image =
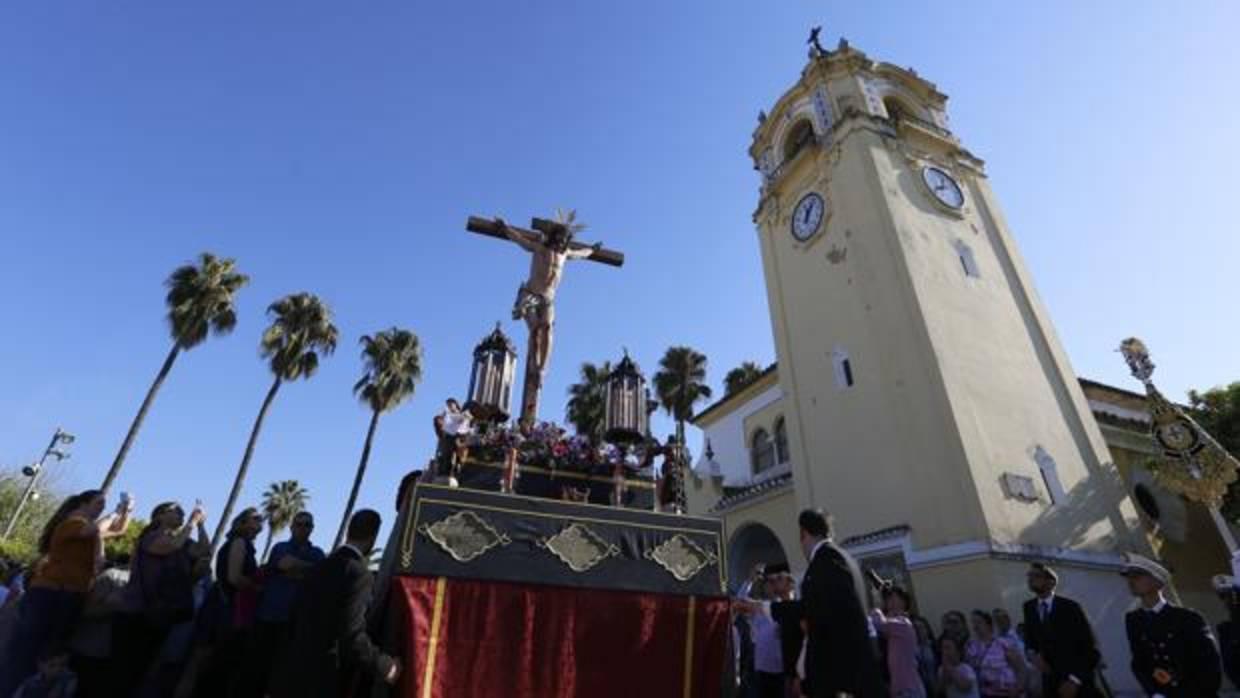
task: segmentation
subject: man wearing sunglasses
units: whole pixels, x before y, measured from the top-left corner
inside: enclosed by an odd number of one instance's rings
[[[308,511],[296,514],[290,525],[290,538],[274,545],[265,566],[265,581],[256,614],[257,621],[254,648],[250,654],[251,676],[247,684],[260,690],[255,695],[265,695],[274,661],[282,652],[288,641],[291,631],[291,615],[297,595],[306,573],[325,557],[325,552],[310,541],[314,526],[314,518]]]

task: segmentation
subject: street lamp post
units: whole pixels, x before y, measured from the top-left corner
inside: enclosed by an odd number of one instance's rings
[[[55,432],[49,444],[38,461],[34,464],[23,468],[23,473],[29,477],[28,483],[17,505],[6,526],[2,539],[8,539],[12,533],[25,505],[29,500],[34,491],[46,460],[50,457],[55,457],[58,462],[69,457],[67,453],[56,448],[59,444],[69,445],[74,441],[75,437],[58,427]]]

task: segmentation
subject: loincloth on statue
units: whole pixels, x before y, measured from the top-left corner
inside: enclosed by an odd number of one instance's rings
[[[523,320],[545,321],[549,319],[552,311],[552,300],[547,295],[528,290],[527,285],[523,284],[519,287],[512,311],[513,320]]]

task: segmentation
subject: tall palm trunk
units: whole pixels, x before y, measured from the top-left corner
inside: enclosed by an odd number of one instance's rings
[[[226,504],[224,509],[221,513],[211,543],[211,552],[215,552],[221,542],[233,510],[239,497],[265,416],[281,384],[281,380],[278,376],[274,381],[263,402],[255,421],[240,465]]]
[[[159,389],[169,373],[181,349],[179,342],[175,342],[149,389],[104,480],[100,488],[106,494],[116,479],[131,446]]]
[[[678,444],[683,448],[685,445],[685,435],[684,420],[676,420],[676,436]]]
[[[367,466],[373,439],[380,414],[380,410],[374,410],[369,425],[361,457],[339,530],[333,547],[339,547],[343,542],[347,527],[357,499]]]

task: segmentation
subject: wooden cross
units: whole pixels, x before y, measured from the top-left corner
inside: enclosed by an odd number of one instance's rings
[[[567,260],[583,259],[619,267],[625,262],[623,253],[594,245],[584,244],[570,240],[573,232],[566,223],[538,218],[532,219],[531,230],[512,226],[499,219],[488,219],[470,216],[465,230],[514,243],[532,255],[529,277],[519,288],[513,311],[513,319],[524,319],[529,330],[520,422],[524,425],[531,425],[536,421],[542,385],[552,345],[554,326],[554,300]]]

